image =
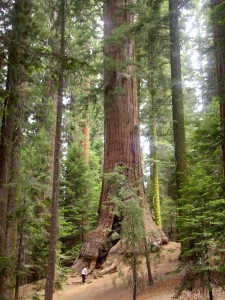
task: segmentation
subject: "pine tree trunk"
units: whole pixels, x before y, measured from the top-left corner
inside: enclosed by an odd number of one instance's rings
[[[83,138],[83,143],[82,143],[83,145],[84,159],[87,166],[89,163],[89,154],[90,138],[89,140],[90,133],[89,135],[90,130],[89,121],[89,117],[88,113],[86,113],[85,120],[82,128]]]
[[[22,136],[21,127],[23,123],[23,107],[24,103],[23,83],[26,81],[25,74],[26,57],[25,52],[27,41],[28,31],[26,31],[26,27],[30,19],[32,7],[30,1],[22,0],[17,0],[14,4],[11,16],[11,21],[12,29],[9,36],[8,55],[8,70],[6,88],[8,95],[4,103],[4,107],[1,128],[0,155],[0,254],[5,265],[0,275],[0,298],[4,300],[10,299],[14,299],[15,283],[16,252],[17,224],[16,212],[18,200],[18,189],[20,165],[21,147]]]
[[[147,234],[147,242],[160,244],[167,239],[163,232],[156,226],[151,217],[144,191],[140,148],[140,132],[139,128],[136,81],[134,77],[134,42],[129,36],[118,42],[109,41],[112,31],[121,25],[133,22],[133,17],[129,10],[123,10],[124,6],[132,5],[132,1],[124,1],[120,0],[112,1],[108,0],[104,2],[104,30],[105,44],[104,49],[105,59],[104,82],[104,95],[105,99],[104,104],[104,169],[104,173],[108,173],[113,172],[116,166],[120,165],[125,167],[125,173],[131,184],[134,184],[139,179],[139,194],[142,200],[142,206],[145,207],[145,227]],[[103,255],[102,248],[110,234],[114,221],[115,204],[110,200],[114,192],[107,183],[103,180],[99,206],[99,214],[98,227],[87,235],[81,250],[79,259],[75,263],[73,267],[75,271],[78,270],[83,260],[87,261],[95,266],[95,261]]]
[[[152,179],[153,183],[153,201],[155,216],[155,221],[157,226],[161,227],[161,209],[160,200],[159,185],[158,162],[158,152],[157,129],[157,115],[158,105],[156,95],[156,88],[157,90],[156,84],[157,80],[156,79],[156,67],[158,63],[158,56],[156,55],[157,51],[157,42],[156,37],[157,33],[156,31],[153,35],[151,31],[148,34],[148,71],[149,69],[148,76],[148,87],[151,104],[151,110],[149,114],[150,138],[151,136],[150,147],[150,159],[152,162],[152,168],[150,165],[150,175]],[[159,14],[159,11],[155,12]]]
[[[146,262],[147,273],[148,275],[148,285],[151,285],[153,282],[153,278],[151,268],[150,260],[149,255],[150,257],[150,252],[148,248],[148,244],[145,238],[144,239],[144,250]]]
[[[132,250],[133,260],[132,270],[133,280],[133,300],[136,300],[137,290],[137,256],[135,246],[133,242],[133,252]]]
[[[1,135],[0,154],[0,256],[2,257],[2,261],[7,265],[7,261],[4,262],[3,258],[7,259],[8,255],[6,251],[6,222],[7,216],[8,196],[9,172],[11,164],[11,158],[13,134],[13,128],[14,118],[13,114],[7,114],[7,110],[11,111],[11,107],[14,107],[10,100],[10,96],[5,102],[3,115]],[[6,285],[7,269],[6,265],[5,268],[1,271],[0,278],[0,299],[7,299],[6,295],[7,289]]]
[[[14,126],[13,144],[11,161],[10,172],[11,177],[10,180],[10,186],[8,190],[8,196],[7,215],[8,219],[6,223],[6,240],[5,251],[9,255],[11,262],[15,265],[11,269],[6,279],[6,284],[8,291],[8,295],[7,299],[14,299],[14,294],[16,283],[16,277],[15,273],[17,258],[17,253],[16,249],[17,243],[17,222],[16,211],[18,204],[18,188],[20,172],[21,145],[22,139],[21,125],[23,124],[23,115],[21,107],[23,106],[19,103],[16,109],[17,114],[16,117],[16,123]],[[22,95],[20,95],[18,99],[22,100]]]
[[[17,270],[20,270],[22,262],[23,250],[23,229],[24,229],[22,225],[20,230],[18,239],[19,239],[18,243],[18,247],[17,252],[18,250],[17,265]],[[21,284],[21,275],[19,274],[16,275],[15,290],[15,300],[19,299],[19,288]]]
[[[186,156],[185,133],[184,113],[183,104],[182,84],[181,71],[180,48],[179,25],[179,21],[178,19],[179,15],[178,0],[169,0],[169,11],[170,33],[170,52],[171,70],[172,92],[172,100],[173,122],[173,129],[175,152],[176,181],[177,189],[177,196],[179,200],[182,197],[181,190],[187,182],[187,167]]]
[[[87,166],[89,166],[89,149],[90,141],[89,136],[90,138],[89,130],[90,132],[89,123],[89,116],[87,112],[85,114],[85,118],[84,123],[82,128],[83,138],[83,148],[84,160]],[[83,215],[82,228],[83,226],[82,237],[82,242],[84,241],[85,237],[85,227],[87,226],[88,220],[87,210],[85,210]]]
[[[88,166],[89,162],[89,157],[90,139],[90,130],[89,117],[88,108],[87,106],[87,111],[85,111],[84,122],[82,129],[83,135],[83,144],[84,156],[85,162]],[[86,78],[86,87],[87,93],[89,93],[90,87],[90,79],[88,78]]]
[[[61,139],[62,115],[63,92],[64,86],[64,67],[65,45],[65,0],[61,0],[60,11],[60,31],[61,39],[60,56],[61,60],[60,65],[58,79],[58,93],[56,125],[55,140],[54,158],[53,175],[53,184],[52,199],[51,218],[50,233],[49,254],[48,265],[47,270],[45,292],[45,300],[52,300],[53,298],[54,283],[55,275],[56,251],[56,247],[58,232],[58,213],[59,191],[60,161]]]
[[[213,11],[212,16],[213,25],[214,39],[216,62],[217,86],[217,94],[219,99],[220,105],[220,114],[222,130],[223,135],[222,136],[221,147],[222,145],[222,153],[223,171],[225,176],[225,84],[224,80],[225,76],[225,48],[224,44],[225,36],[225,28],[223,22],[225,15],[225,2],[222,0],[212,0]]]

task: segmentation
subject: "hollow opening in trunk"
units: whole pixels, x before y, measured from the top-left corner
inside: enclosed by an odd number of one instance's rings
[[[113,247],[120,239],[121,227],[122,215],[115,215],[113,221],[112,229],[110,237],[111,237],[110,239]],[[113,233],[117,233],[118,235],[118,237],[114,238],[113,235]]]
[[[99,255],[96,262],[96,268],[101,268],[102,264],[106,261],[109,250],[115,245],[117,244],[120,239],[121,225],[122,217],[117,215],[115,215],[113,221],[113,223],[111,231],[106,243],[103,246],[99,253]],[[113,233],[117,233],[118,235],[118,237],[113,236]]]

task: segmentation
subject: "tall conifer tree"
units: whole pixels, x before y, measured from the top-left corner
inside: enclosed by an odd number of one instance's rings
[[[145,209],[145,228],[147,233],[148,241],[151,243],[155,242],[160,243],[167,240],[163,232],[159,230],[151,218],[144,192],[144,187],[141,181],[143,177],[141,164],[140,139],[137,99],[137,92],[136,81],[134,77],[134,43],[131,36],[124,37],[123,33],[120,38],[113,36],[114,32],[133,22],[134,17],[130,9],[132,1],[125,1],[121,0],[111,1],[108,0],[104,2],[104,36],[105,40],[104,51],[105,56],[104,67],[104,95],[105,99],[104,104],[104,111],[105,115],[104,120],[104,138],[105,142],[104,147],[104,173],[108,173],[113,172],[118,165],[124,167],[124,171],[129,181],[133,186],[139,181],[138,189],[141,200],[141,204]],[[106,241],[111,232],[112,227],[118,219],[114,217],[115,205],[112,201],[112,197],[114,193],[113,189],[103,179],[99,208],[99,214],[98,227],[93,231],[88,234],[81,250],[80,257],[74,265],[74,270],[79,269],[83,259],[93,263],[92,267],[94,267],[97,259],[104,255],[101,251],[103,245]],[[153,236],[151,232],[155,232]]]
[[[220,112],[222,131],[222,142],[221,140],[222,148],[222,153],[223,171],[225,176],[225,48],[224,44],[225,38],[225,27],[224,23],[225,13],[225,1],[221,0],[211,0],[212,4],[212,14],[213,30],[215,50],[216,62],[217,87],[217,94],[219,98],[220,108]]]
[[[169,0],[169,12],[170,34],[170,58],[171,64],[172,98],[173,124],[174,143],[175,151],[176,182],[177,188],[177,195],[179,200],[182,196],[181,191],[184,187],[187,182],[187,166],[186,155],[185,132],[184,111],[183,104],[182,81],[181,70],[180,47],[179,20],[179,0]]]
[[[23,107],[25,99],[23,87],[26,81],[27,51],[29,47],[28,38],[31,31],[31,22],[32,2],[27,0],[16,0],[13,5],[10,18],[12,28],[9,32],[8,55],[8,60],[6,86],[6,91],[7,95],[5,99],[1,127],[0,156],[0,247],[1,260],[3,263],[0,276],[0,298],[5,300],[14,298],[15,278],[16,254],[17,225],[16,212],[18,201],[18,189],[20,165],[21,147],[23,116]]]
[[[53,297],[54,284],[55,274],[56,252],[56,247],[58,235],[58,213],[59,193],[60,171],[60,161],[61,141],[62,119],[63,93],[64,88],[65,52],[65,0],[61,0],[60,5],[60,60],[58,74],[58,87],[57,110],[56,122],[55,141],[54,155],[53,178],[52,203],[51,214],[50,234],[49,253],[48,265],[46,278],[45,295],[45,300],[51,300]]]

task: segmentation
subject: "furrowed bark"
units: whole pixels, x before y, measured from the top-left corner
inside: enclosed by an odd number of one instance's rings
[[[131,37],[126,37],[121,40],[114,41],[112,37],[113,32],[122,25],[132,23],[133,21],[133,15],[129,10],[129,6],[133,1],[124,1],[120,0],[112,1],[104,1],[104,34],[105,40],[104,53],[105,57],[104,82],[104,111],[105,115],[104,120],[104,173],[112,173],[118,165],[123,166],[125,174],[132,186],[139,182],[138,190],[141,199],[141,204],[145,209],[145,227],[147,235],[147,242],[159,244],[167,242],[167,238],[163,232],[156,226],[151,217],[144,191],[141,161],[140,140],[140,135],[138,115],[137,88],[135,77],[134,58],[134,43]],[[75,262],[73,266],[74,271],[78,271],[83,261],[87,261],[94,269],[96,261],[102,258],[105,254],[102,247],[110,236],[114,220],[115,204],[111,200],[114,192],[109,184],[103,179],[99,205],[99,216],[98,225],[96,229],[86,235],[79,257]]]

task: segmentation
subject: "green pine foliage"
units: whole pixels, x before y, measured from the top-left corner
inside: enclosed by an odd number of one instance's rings
[[[64,164],[63,180],[61,188],[62,192],[61,209],[61,230],[62,250],[64,254],[64,263],[70,265],[75,259],[82,243],[84,239],[84,235],[96,226],[97,220],[97,209],[100,191],[99,161],[94,152],[91,152],[90,159],[90,166],[87,165],[84,160],[83,151],[82,146],[76,143],[72,143],[68,148],[67,155]]]
[[[192,137],[192,147],[189,154],[190,166],[190,174],[189,182],[186,188],[187,198],[181,201],[182,206],[179,212],[178,225],[180,232],[180,240],[183,247],[182,259],[187,271],[182,283],[181,289],[189,289],[202,288],[210,291],[214,286],[223,286],[225,282],[225,269],[223,263],[225,250],[224,239],[225,206],[224,193],[224,180],[222,172],[220,157],[220,126],[217,105],[218,104],[215,100],[208,108],[202,119],[201,123],[195,130]]]
[[[176,214],[175,204],[173,198],[175,187],[174,182],[175,178],[174,171],[174,162],[172,131],[172,117],[170,93],[170,77],[169,54],[169,30],[167,14],[168,14],[168,6],[166,1],[137,1],[136,8],[137,14],[137,18],[135,30],[135,37],[137,53],[137,75],[139,83],[139,91],[138,97],[140,109],[142,137],[143,135],[149,143],[150,153],[144,153],[144,170],[146,186],[146,192],[154,221],[156,216],[154,203],[157,198],[156,194],[159,194],[161,208],[162,226],[164,231],[168,234],[170,238],[174,238],[175,231],[174,218]],[[157,179],[153,172],[158,169],[158,193],[155,193]],[[171,213],[173,216],[171,220]]]
[[[35,136],[36,139],[26,140],[22,153],[22,163],[20,199],[17,215],[19,220],[18,227],[18,251],[23,258],[19,263],[17,271],[18,274],[22,275],[20,280],[24,283],[26,283],[26,277],[31,281],[37,280],[44,277],[48,253],[48,237],[49,216],[51,193],[51,166],[52,162],[51,149],[48,133],[43,127]]]
[[[114,172],[105,174],[106,181],[111,187],[114,192],[112,196],[112,201],[115,202],[117,211],[116,212],[118,223],[112,233],[111,238],[112,241],[117,241],[121,238],[123,251],[121,257],[125,265],[129,266],[130,275],[124,279],[130,284],[133,290],[133,299],[135,299],[137,290],[143,288],[143,271],[140,265],[140,257],[144,252],[145,231],[144,228],[144,209],[141,207],[137,189],[129,183],[126,177],[123,173],[124,169],[123,167],[118,167]],[[126,275],[121,273],[120,275],[123,277]]]

